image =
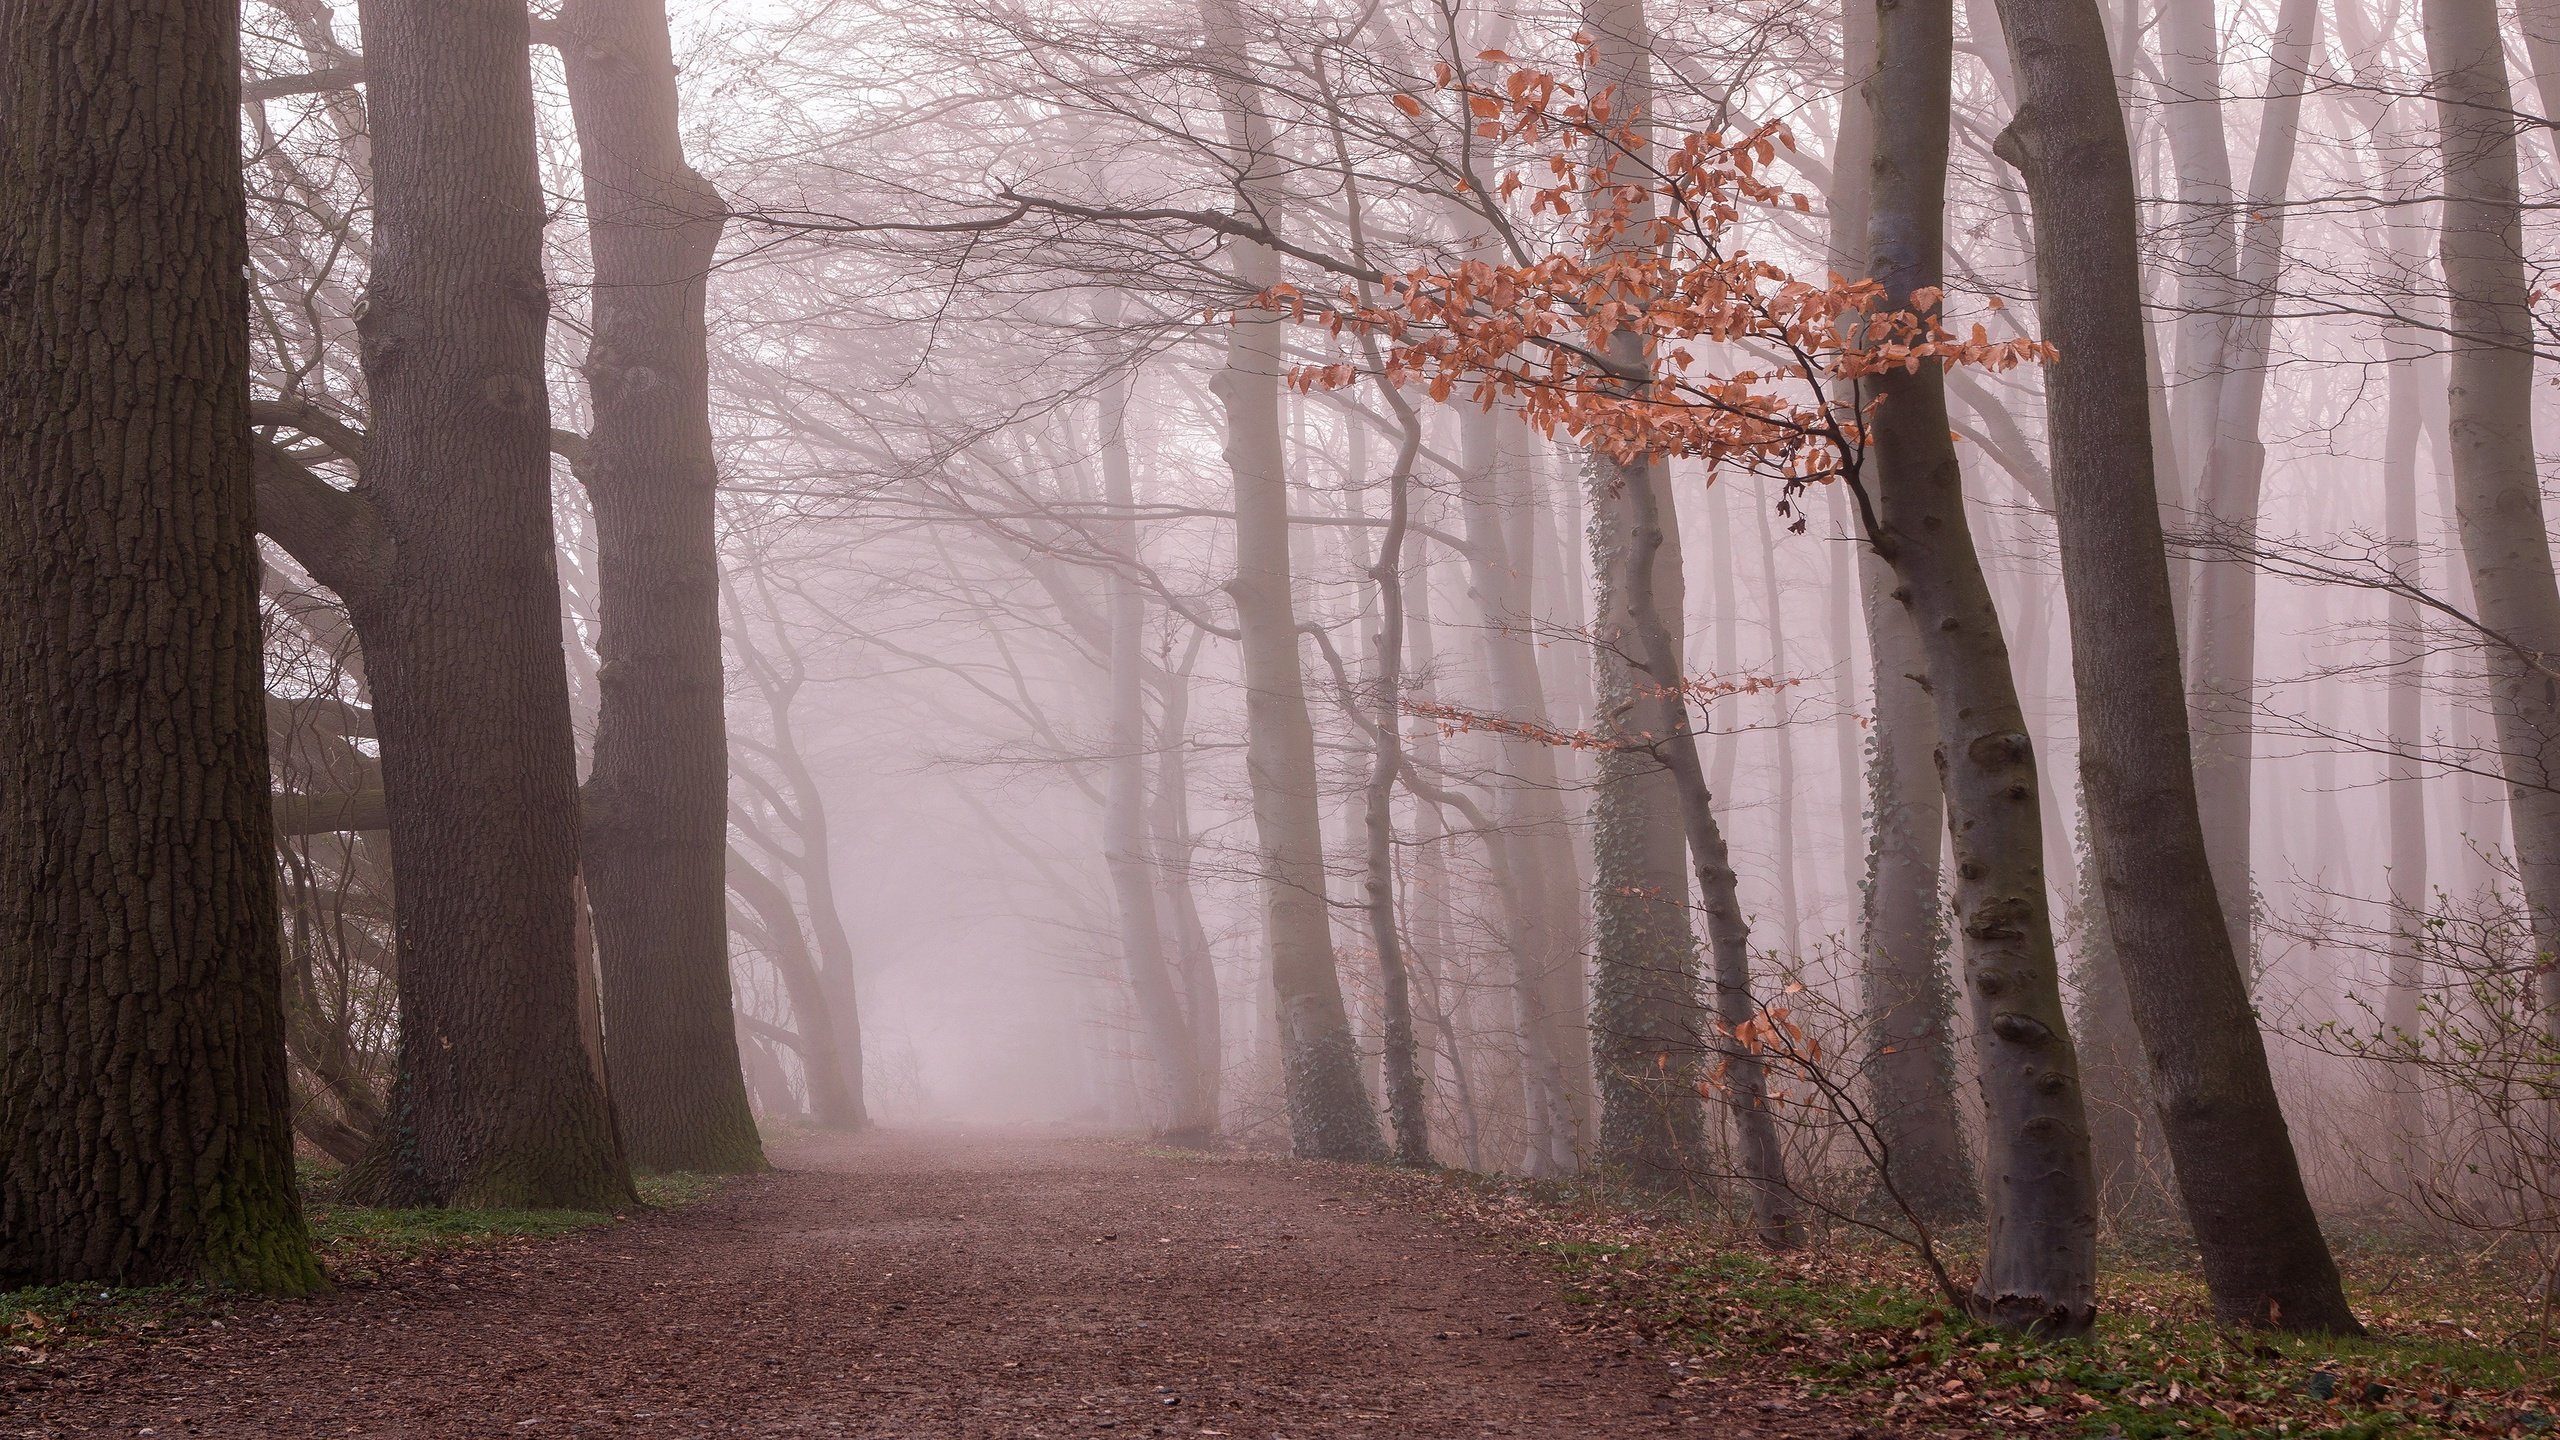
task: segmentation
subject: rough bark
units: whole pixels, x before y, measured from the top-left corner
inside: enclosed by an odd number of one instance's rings
[[[2429,66],[2433,74],[2445,193],[2439,249],[2449,307],[2448,436],[2462,546],[2479,619],[2496,638],[2485,647],[2517,866],[2537,949],[2538,989],[2545,1026],[2560,1038],[2560,670],[2560,586],[2555,581],[2532,435],[2533,336],[2522,235],[2518,149],[2496,0],[2428,0],[2422,11]]]
[[[2035,227],[2040,333],[2061,352],[2047,377],[2055,500],[2081,728],[2081,777],[2105,914],[2150,1064],[2154,1094],[2217,1313],[2225,1322],[2341,1331],[2357,1328],[2303,1184],[2209,866],[2197,817],[2175,623],[2154,482],[2132,161],[2103,27],[2093,0],[2003,0],[1999,7],[2023,101],[1996,150],[2024,175]]]
[[[321,1288],[294,1187],[261,648],[247,370],[246,211],[237,138],[239,42],[237,8],[211,0],[12,0],[0,6],[0,248],[0,474],[0,692],[11,697],[0,748],[0,1284],[198,1282],[294,1295]]]
[[[555,27],[578,144],[593,269],[590,336],[583,367],[592,412],[584,462],[576,468],[593,510],[599,671],[592,764],[583,791],[583,867],[593,911],[618,1123],[632,1164],[646,1169],[736,1172],[763,1168],[731,1017],[725,893],[727,757],[714,506],[716,484],[703,298],[723,225],[721,197],[685,162],[675,68],[664,0],[568,0]]]
[[[1900,581],[1895,593],[1921,643],[1937,726],[1934,765],[1946,803],[1955,864],[1954,910],[1984,1102],[1988,1225],[1984,1263],[1969,1301],[1977,1317],[2006,1327],[2053,1335],[2084,1334],[2095,1321],[2097,1196],[2078,1063],[2065,1016],[2044,871],[2039,769],[2012,671],[2007,642],[1965,513],[1962,474],[1949,426],[1942,367],[1925,365],[1878,376],[1861,388],[1874,401],[1871,451],[1878,548]],[[1902,0],[1879,8],[1879,63],[1866,89],[1879,137],[1872,173],[1869,276],[1882,286],[1885,307],[1911,309],[1915,292],[1942,286],[1954,20],[1953,0]]]
[[[574,745],[558,623],[544,345],[548,309],[526,11],[498,0],[362,0],[376,192],[374,265],[359,322],[371,418],[361,494],[379,513],[386,551],[377,581],[341,589],[363,641],[377,710],[396,887],[402,1056],[385,1146],[349,1180],[365,1198],[466,1206],[616,1209],[632,1198],[623,1157],[580,1039],[575,949],[578,822]]]
[[[1226,414],[1223,453],[1234,487],[1235,576],[1228,586],[1241,636],[1251,805],[1260,849],[1263,913],[1282,1044],[1283,1078],[1295,1152],[1307,1158],[1379,1159],[1385,1148],[1361,1073],[1330,938],[1315,749],[1294,607],[1288,499],[1279,399],[1286,362],[1280,317],[1246,312],[1228,322],[1224,363],[1210,387]],[[1204,0],[1202,12],[1211,47],[1222,59],[1221,101],[1242,204],[1276,229],[1280,208],[1271,180],[1276,157],[1246,71],[1242,22],[1231,0]],[[1277,256],[1262,244],[1235,242],[1234,270],[1243,290],[1258,293],[1278,280]]]

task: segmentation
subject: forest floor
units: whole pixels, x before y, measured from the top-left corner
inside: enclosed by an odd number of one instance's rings
[[[1555,1271],[1504,1229],[1354,1168],[1187,1155],[1053,1134],[956,1132],[790,1139],[774,1146],[778,1172],[732,1182],[693,1202],[570,1233],[380,1254],[341,1270],[336,1292],[315,1300],[184,1307],[89,1343],[22,1346],[0,1369],[0,1436],[883,1436],[995,1440],[1123,1434],[1291,1439],[1692,1435],[1761,1440],[1918,1433],[1861,1426],[1794,1384],[1700,1375],[1633,1333],[1619,1309],[1570,1303]]]

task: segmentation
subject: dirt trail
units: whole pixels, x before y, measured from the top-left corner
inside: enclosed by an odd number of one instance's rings
[[[709,1203],[562,1241],[449,1259],[313,1302],[249,1306],[222,1327],[73,1357],[41,1389],[0,1394],[0,1436],[897,1436],[1009,1440],[1033,1436],[1456,1437],[1751,1436],[1755,1427],[1691,1413],[1694,1399],[1672,1400],[1663,1359],[1606,1334],[1586,1334],[1535,1264],[1380,1203],[1351,1178],[1311,1167],[1187,1160],[1088,1141],[1017,1135],[886,1135],[783,1149],[784,1172],[737,1183]]]

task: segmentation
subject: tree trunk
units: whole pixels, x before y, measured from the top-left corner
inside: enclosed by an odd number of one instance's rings
[[[1126,426],[1129,377],[1125,371],[1110,378],[1101,396],[1101,452],[1108,543],[1119,562],[1106,571],[1109,688],[1103,825],[1105,866],[1113,886],[1130,986],[1149,1052],[1167,1096],[1169,1112],[1163,1138],[1181,1145],[1206,1145],[1215,1138],[1219,1125],[1213,1094],[1202,1080],[1200,1060],[1168,960],[1147,823],[1145,692],[1145,597],[1132,567],[1141,563]]]
[[[1690,928],[1688,861],[1707,873],[1708,861],[1682,852],[1695,841],[1671,762],[1642,746],[1615,743],[1598,756],[1591,813],[1593,857],[1594,1053],[1603,1094],[1599,1154],[1641,1184],[1678,1184],[1696,1168],[1699,1118],[1691,1101],[1703,1046],[1698,946]],[[1595,732],[1612,741],[1686,731],[1686,704],[1680,697],[1684,586],[1675,507],[1665,465],[1592,451],[1587,463],[1594,588]],[[1591,41],[1589,90],[1609,97],[1612,115],[1638,128],[1650,125],[1652,40],[1640,0],[1589,0],[1582,15]],[[1708,893],[1700,897],[1714,926],[1743,924],[1738,904]],[[1640,617],[1649,613],[1659,623],[1669,659],[1640,651]],[[1740,954],[1742,990],[1720,997],[1750,1014],[1747,943]],[[1759,1192],[1775,1174],[1756,1153],[1744,1162]],[[1718,986],[1731,991],[1725,944],[1717,944]],[[1736,1111],[1748,1131],[1768,1125],[1766,1112]],[[1643,349],[1632,334],[1617,339],[1641,363]],[[1642,232],[1648,197],[1631,219],[1630,234]],[[1774,1222],[1787,1204],[1754,1202]],[[1643,534],[1645,512],[1661,533]]]
[[[1574,1039],[1582,1016],[1563,1003],[1552,977],[1579,978],[1578,899],[1554,883],[1573,869],[1562,805],[1563,784],[1554,748],[1531,738],[1496,737],[1504,781],[1495,794],[1495,819],[1509,832],[1495,880],[1520,911],[1524,926],[1510,939],[1521,970],[1513,978],[1522,1046],[1521,1085],[1525,1133],[1521,1170],[1534,1178],[1571,1174],[1580,1166],[1582,1130],[1575,1082],[1580,1050]],[[1469,593],[1478,614],[1481,658],[1495,709],[1502,716],[1537,726],[1551,723],[1530,608],[1527,562],[1513,552],[1509,511],[1528,501],[1515,469],[1519,457],[1502,444],[1499,416],[1472,409],[1461,413],[1458,491]],[[1614,1074],[1606,1025],[1590,1038],[1601,1058],[1603,1096]],[[1601,1157],[1614,1160],[1604,1136]]]
[[[2436,97],[2446,199],[2442,213],[2441,262],[2450,298],[2448,416],[2452,474],[2463,548],[2480,621],[2501,639],[2485,647],[2519,876],[2535,938],[2541,1014],[2550,1033],[2560,1038],[2560,676],[2560,587],[2555,581],[2532,435],[2534,346],[2522,236],[2517,145],[2496,0],[2428,0],[2424,7],[2425,37]]]
[[[2038,770],[2000,620],[1971,536],[1940,366],[1926,361],[1918,369],[1887,371],[1863,387],[1873,397],[1872,450],[1878,547],[1901,582],[1895,593],[1922,645],[1937,724],[1934,764],[1946,802],[1955,860],[1954,906],[1985,1107],[1988,1239],[1971,1306],[1977,1317],[2013,1329],[2056,1335],[2084,1334],[2095,1321],[2097,1199],[2078,1064],[2065,1017],[2044,870]],[[1884,307],[1914,309],[1915,292],[1942,286],[1954,16],[1952,0],[1905,0],[1879,7],[1879,64],[1866,88],[1879,136],[1872,178],[1869,275],[1882,286]]]
[[[1635,599],[1626,610],[1628,632],[1640,662],[1649,706],[1666,712],[1651,748],[1669,773],[1709,935],[1723,1089],[1737,1130],[1740,1175],[1747,1189],[1756,1232],[1764,1245],[1783,1250],[1801,1246],[1803,1235],[1777,1129],[1760,1048],[1745,1033],[1761,1012],[1751,988],[1748,922],[1740,903],[1736,878],[1713,806],[1683,690],[1679,648],[1653,596],[1650,572],[1668,537],[1668,523],[1657,500],[1661,492],[1659,466],[1637,463],[1629,480],[1629,546],[1623,561]],[[1613,359],[1623,362],[1634,336],[1623,332],[1613,337]]]
[[[1294,603],[1286,472],[1278,399],[1286,364],[1281,318],[1247,311],[1229,321],[1224,366],[1210,386],[1227,415],[1223,452],[1234,486],[1235,576],[1228,587],[1241,633],[1251,802],[1260,847],[1263,908],[1282,1045],[1284,1087],[1296,1154],[1309,1158],[1374,1161],[1385,1152],[1351,1030],[1330,937],[1314,736],[1305,690]],[[1248,80],[1242,23],[1232,0],[1202,0],[1210,46],[1226,63],[1221,88],[1231,155],[1244,208],[1276,227],[1281,208],[1270,177],[1278,160]],[[1265,246],[1239,241],[1233,246],[1236,277],[1245,291],[1259,293],[1278,280],[1277,256]]]
[[[1381,396],[1400,422],[1401,442],[1388,477],[1388,514],[1370,576],[1377,589],[1380,621],[1373,636],[1370,681],[1375,690],[1369,724],[1374,751],[1364,790],[1364,840],[1363,907],[1381,970],[1383,1081],[1397,1162],[1418,1167],[1433,1163],[1412,1008],[1412,990],[1397,919],[1393,808],[1398,777],[1405,762],[1402,746],[1405,626],[1404,553],[1410,526],[1410,478],[1424,438],[1419,418],[1390,382],[1380,380]]]
[[[1866,765],[1863,780],[1872,832],[1861,860],[1860,965],[1868,1103],[1890,1186],[1888,1199],[1928,1221],[1967,1219],[1979,1214],[1979,1197],[1956,1092],[1951,1001],[1941,963],[1946,935],[1940,886],[1946,811],[1931,759],[1937,722],[1920,641],[1910,610],[1899,600],[1891,566],[1869,545],[1851,539],[1866,630],[1874,711]],[[1844,96],[1839,145],[1835,147],[1830,241],[1834,268],[1845,277],[1867,274],[1877,118],[1872,104],[1853,92]],[[1843,10],[1844,73],[1848,86],[1861,91],[1876,71],[1878,12],[1874,4],[1851,0]]]
[[[812,1118],[821,1128],[856,1131],[866,1123],[858,1093],[847,1085],[834,1011],[824,976],[811,955],[798,913],[785,887],[733,848],[726,851],[727,883],[741,908],[738,923],[743,929],[749,916],[789,1000]]]
[[[2195,523],[2211,539],[2253,544],[2257,538],[2266,455],[2260,432],[2287,211],[2285,207],[2305,83],[2320,24],[2317,0],[2285,0],[2278,14],[2256,154],[2243,213],[2247,218],[2221,341],[2221,373],[2194,377],[2190,383],[2219,387],[2197,498]],[[2189,624],[2189,689],[2200,822],[2235,954],[2246,969],[2254,950],[2251,800],[2256,697],[2257,567],[2250,559],[2228,555],[2195,564],[2196,593]]]
[[[292,1295],[322,1288],[295,1192],[262,663],[247,385],[246,211],[238,146],[238,10],[213,0],[7,0],[0,16],[0,332],[10,361],[0,369],[0,571],[0,692],[10,696],[0,761],[0,1285],[196,1282]]]
[[[2056,513],[2073,644],[2083,785],[2104,909],[2152,1070],[2154,1094],[2218,1315],[2224,1322],[2334,1331],[2357,1328],[2304,1188],[2203,845],[2196,807],[2173,607],[2154,485],[2132,162],[2103,27],[2093,0],[2001,0],[2000,13],[2023,100],[1996,149],[2024,174],[2036,233],[2037,288],[2042,335],[2061,352],[2047,377]]]
[[[1774,825],[1771,871],[1777,904],[1780,942],[1785,965],[1801,964],[1804,953],[1800,878],[1797,779],[1793,734],[1787,715],[1790,699],[1784,688],[1769,691],[1770,741],[1776,751],[1772,777]],[[1754,506],[1771,677],[1782,680],[1793,678],[1777,550],[1767,506]]]
[[[349,1181],[367,1199],[487,1207],[623,1208],[632,1194],[605,1098],[590,1072],[578,1030],[574,884],[579,855],[575,756],[557,610],[544,343],[548,309],[526,11],[496,0],[362,0],[376,192],[374,267],[359,322],[372,417],[362,491],[378,509],[387,552],[380,583],[339,587],[362,634],[377,710],[396,884],[402,1055],[387,1145]]]
[[[583,792],[583,865],[594,914],[618,1120],[631,1163],[651,1170],[750,1171],[764,1167],[732,1025],[725,891],[728,760],[714,509],[715,479],[704,312],[705,284],[723,229],[721,197],[685,163],[665,0],[567,0],[557,25],[569,101],[577,133],[593,267],[591,333],[583,369],[593,412],[581,477],[594,512],[599,696],[591,768]]]
[[[1175,954],[1199,1078],[1206,1091],[1205,1107],[1214,1124],[1220,1118],[1225,1043],[1221,991],[1214,952],[1201,916],[1192,863],[1196,842],[1190,820],[1187,753],[1190,667],[1200,641],[1195,632],[1191,657],[1164,677],[1156,739],[1160,754],[1150,813],[1151,835],[1159,887],[1173,925]]]

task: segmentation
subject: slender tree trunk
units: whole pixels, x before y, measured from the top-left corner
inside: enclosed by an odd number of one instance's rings
[[[1642,746],[1618,742],[1599,754],[1592,802],[1595,1062],[1602,1088],[1601,1156],[1643,1184],[1678,1184],[1697,1163],[1698,1117],[1690,1100],[1703,1047],[1698,946],[1690,930],[1687,860],[1707,870],[1707,858],[1684,856],[1684,805],[1666,761]],[[1587,460],[1594,603],[1596,731],[1612,742],[1685,730],[1680,634],[1684,588],[1673,501],[1665,465],[1594,451]],[[1609,96],[1613,116],[1636,128],[1650,126],[1652,38],[1640,0],[1593,0],[1584,7],[1584,30],[1592,37],[1590,91]],[[1668,661],[1640,650],[1641,616],[1653,615],[1669,647]],[[1714,924],[1741,925],[1739,906],[1712,894],[1700,896]],[[1744,987],[1728,997],[1750,1015],[1747,947],[1737,955]],[[1788,1213],[1783,1199],[1754,1200],[1772,1226]],[[1754,1153],[1744,1166],[1763,1181],[1782,1175]],[[1769,1124],[1765,1112],[1736,1111],[1754,1133]],[[1718,985],[1731,989],[1726,948],[1718,945]],[[1626,334],[1618,347],[1641,359],[1641,344]],[[1660,535],[1644,534],[1647,512]],[[1629,230],[1642,231],[1640,212]]]
[[[1558,1004],[1557,986],[1541,982],[1558,969],[1577,976],[1581,962],[1572,898],[1558,896],[1557,873],[1570,877],[1572,864],[1561,800],[1563,785],[1554,748],[1533,739],[1499,736],[1494,742],[1505,781],[1495,795],[1495,819],[1509,834],[1495,879],[1524,918],[1510,950],[1522,968],[1513,978],[1522,1040],[1521,1087],[1526,1130],[1521,1169],[1535,1178],[1572,1173],[1579,1165],[1581,1131],[1575,1085],[1577,1013]],[[1526,501],[1513,468],[1519,459],[1502,445],[1497,415],[1473,409],[1461,413],[1458,492],[1469,592],[1479,618],[1480,653],[1494,708],[1505,718],[1540,726],[1551,723],[1529,605],[1526,563],[1514,555],[1505,511]],[[1611,1082],[1610,1040],[1604,1024],[1592,1039],[1601,1059],[1602,1094]],[[1604,1123],[1601,1157],[1611,1161]]]
[[[732,1172],[764,1167],[743,1080],[731,1010],[725,892],[728,759],[714,508],[715,476],[704,308],[706,280],[723,228],[721,198],[684,158],[676,74],[664,0],[566,0],[557,23],[568,97],[577,133],[593,262],[592,329],[584,365],[593,421],[580,476],[594,510],[599,664],[593,762],[583,793],[583,866],[593,908],[621,1134],[632,1164],[646,1169]]]
[[[1285,364],[1281,318],[1246,311],[1228,323],[1225,363],[1210,387],[1226,412],[1225,458],[1234,486],[1236,573],[1228,587],[1242,638],[1250,789],[1261,854],[1263,908],[1282,1043],[1284,1085],[1296,1154],[1311,1158],[1372,1160],[1386,1150],[1363,1079],[1331,943],[1313,729],[1304,684],[1293,592],[1288,499],[1279,399]],[[1281,207],[1269,179],[1277,160],[1246,73],[1245,40],[1233,0],[1202,0],[1210,47],[1223,58],[1227,139],[1245,208],[1276,227]],[[1259,294],[1278,279],[1277,257],[1267,247],[1239,241],[1234,262],[1242,289]]]
[[[2388,601],[2386,656],[2386,807],[2391,925],[2384,1021],[2393,1041],[2420,1034],[2419,993],[2424,978],[2420,937],[2430,904],[2424,774],[2416,756],[2425,740],[2421,710],[2425,680],[2424,635],[2417,601],[2395,592]],[[2415,583],[2420,573],[2416,464],[2420,425],[2417,368],[2412,359],[2417,337],[2395,330],[2386,378],[2388,394],[2383,466],[2386,563]],[[2423,1136],[2423,1101],[2416,1075],[2398,1069],[2386,1078],[2392,1099],[2391,1140],[2402,1178],[2414,1177]]]
[[[1405,605],[1404,550],[1411,525],[1409,481],[1424,438],[1419,418],[1390,382],[1380,381],[1382,397],[1398,419],[1403,435],[1388,477],[1388,514],[1370,576],[1377,589],[1380,614],[1372,640],[1371,683],[1375,690],[1370,721],[1374,751],[1364,790],[1364,840],[1363,908],[1381,969],[1384,1084],[1397,1161],[1414,1167],[1431,1165],[1430,1131],[1417,1055],[1410,982],[1397,919],[1393,807],[1398,777],[1406,761],[1402,747],[1402,698],[1404,687]]]
[[[2217,1313],[2225,1322],[2337,1331],[2357,1328],[2303,1185],[2197,822],[2173,605],[2153,478],[2133,169],[2104,30],[2093,0],[2002,0],[2000,11],[2023,102],[1996,149],[2023,173],[2035,222],[2040,328],[2062,357],[2047,372],[2052,469],[2080,719],[2082,780],[2105,913],[2152,1070],[2154,1093]]]
[[[388,552],[382,583],[341,591],[363,637],[377,709],[396,883],[402,1055],[387,1147],[349,1180],[367,1198],[486,1207],[622,1208],[632,1195],[610,1114],[579,1039],[575,948],[578,823],[575,758],[557,610],[544,343],[549,304],[541,257],[545,203],[536,168],[527,12],[498,0],[361,0],[376,191],[374,266],[359,324],[372,419],[362,490],[378,508]]]
[[[1173,922],[1175,953],[1199,1080],[1205,1091],[1205,1107],[1214,1124],[1219,1120],[1223,1082],[1224,1039],[1221,991],[1214,955],[1199,908],[1191,860],[1196,844],[1190,822],[1187,752],[1190,658],[1166,674],[1161,695],[1157,739],[1160,755],[1150,818],[1158,879],[1166,910]]]
[[[2434,77],[2446,199],[2442,213],[2441,262],[2451,300],[2448,423],[2452,474],[2464,554],[2481,622],[2500,638],[2486,647],[2518,872],[2536,943],[2541,1012],[2549,1032],[2560,1038],[2560,671],[2560,586],[2555,581],[2532,435],[2534,345],[2522,235],[2517,143],[2496,0],[2427,0],[2423,11],[2428,60]]]
[[[1772,871],[1779,914],[1779,932],[1786,965],[1800,964],[1804,955],[1799,853],[1800,843],[1795,748],[1787,711],[1790,702],[1785,689],[1770,691],[1771,739],[1776,751],[1773,779],[1774,825]],[[1754,506],[1772,679],[1793,679],[1777,551],[1767,507]]]
[[[2195,523],[2212,539],[2253,546],[2257,537],[2266,454],[2260,431],[2286,221],[2285,196],[2292,169],[2303,92],[2319,27],[2318,0],[2284,0],[2277,18],[2258,147],[2248,188],[2231,313],[2221,329],[2221,374],[2195,376],[2189,383],[2219,387],[2208,448],[2204,452]],[[2257,565],[2235,554],[2195,564],[2196,595],[2189,624],[2189,689],[2200,821],[2235,953],[2246,968],[2254,951],[2251,799],[2256,698]]]
[[[1950,997],[1941,964],[1945,933],[1940,896],[1945,809],[1930,759],[1937,725],[1919,638],[1888,563],[1863,540],[1844,503],[1844,549],[1855,560],[1857,597],[1867,634],[1873,711],[1866,764],[1842,783],[1861,788],[1872,829],[1852,865],[1858,878],[1861,1001],[1867,1051],[1863,1063],[1872,1120],[1891,1183],[1890,1199],[1931,1221],[1972,1218],[1980,1209],[1956,1093]],[[1831,266],[1844,277],[1866,275],[1876,117],[1861,91],[1875,73],[1878,13],[1874,4],[1848,0],[1842,11],[1845,92],[1831,188]],[[1848,844],[1861,838],[1854,826],[1846,831]]]
[[[1954,905],[1984,1102],[1989,1231],[1983,1267],[1970,1301],[1977,1317],[2014,1329],[2064,1335],[2087,1332],[2095,1318],[2096,1190],[2078,1064],[2065,1017],[2043,863],[2041,781],[1996,607],[1972,540],[1939,365],[1925,364],[1870,380],[1878,547],[1901,582],[1895,593],[1921,643],[1938,726],[1933,760],[1948,809],[1955,864]],[[1915,292],[1942,285],[1954,29],[1953,0],[1906,0],[1879,7],[1879,65],[1866,90],[1879,138],[1872,178],[1869,272],[1893,310],[1915,307]]]
[[[1751,987],[1748,921],[1740,904],[1736,876],[1712,805],[1684,691],[1679,649],[1653,595],[1649,574],[1667,539],[1668,526],[1659,504],[1659,466],[1638,465],[1626,488],[1632,501],[1626,565],[1635,599],[1626,610],[1629,634],[1650,693],[1668,697],[1656,703],[1668,711],[1655,748],[1670,776],[1708,930],[1723,1086],[1735,1124],[1741,1170],[1759,1239],[1773,1249],[1795,1249],[1804,1239],[1758,1046],[1743,1037],[1760,1012]],[[1622,332],[1614,341],[1633,340]]]
[[[811,954],[798,914],[785,887],[733,848],[726,851],[728,885],[735,899],[741,926],[752,916],[752,939],[760,939],[789,999],[812,1119],[824,1129],[859,1130],[865,1122],[857,1094],[847,1086],[835,1020],[825,981]]]
[[[247,399],[246,204],[238,148],[238,10],[213,0],[8,0],[0,5],[0,383],[0,558],[0,692],[11,697],[0,745],[0,1284],[201,1282],[286,1295],[321,1289],[294,1188]]]
[[[1147,818],[1145,691],[1145,596],[1134,573],[1140,554],[1126,425],[1130,377],[1124,370],[1109,380],[1101,398],[1101,449],[1107,541],[1120,561],[1106,573],[1109,688],[1103,854],[1117,906],[1126,967],[1136,1010],[1168,1101],[1169,1115],[1163,1137],[1179,1145],[1207,1145],[1218,1131],[1215,1097],[1200,1074],[1200,1057],[1179,996],[1164,937]]]

